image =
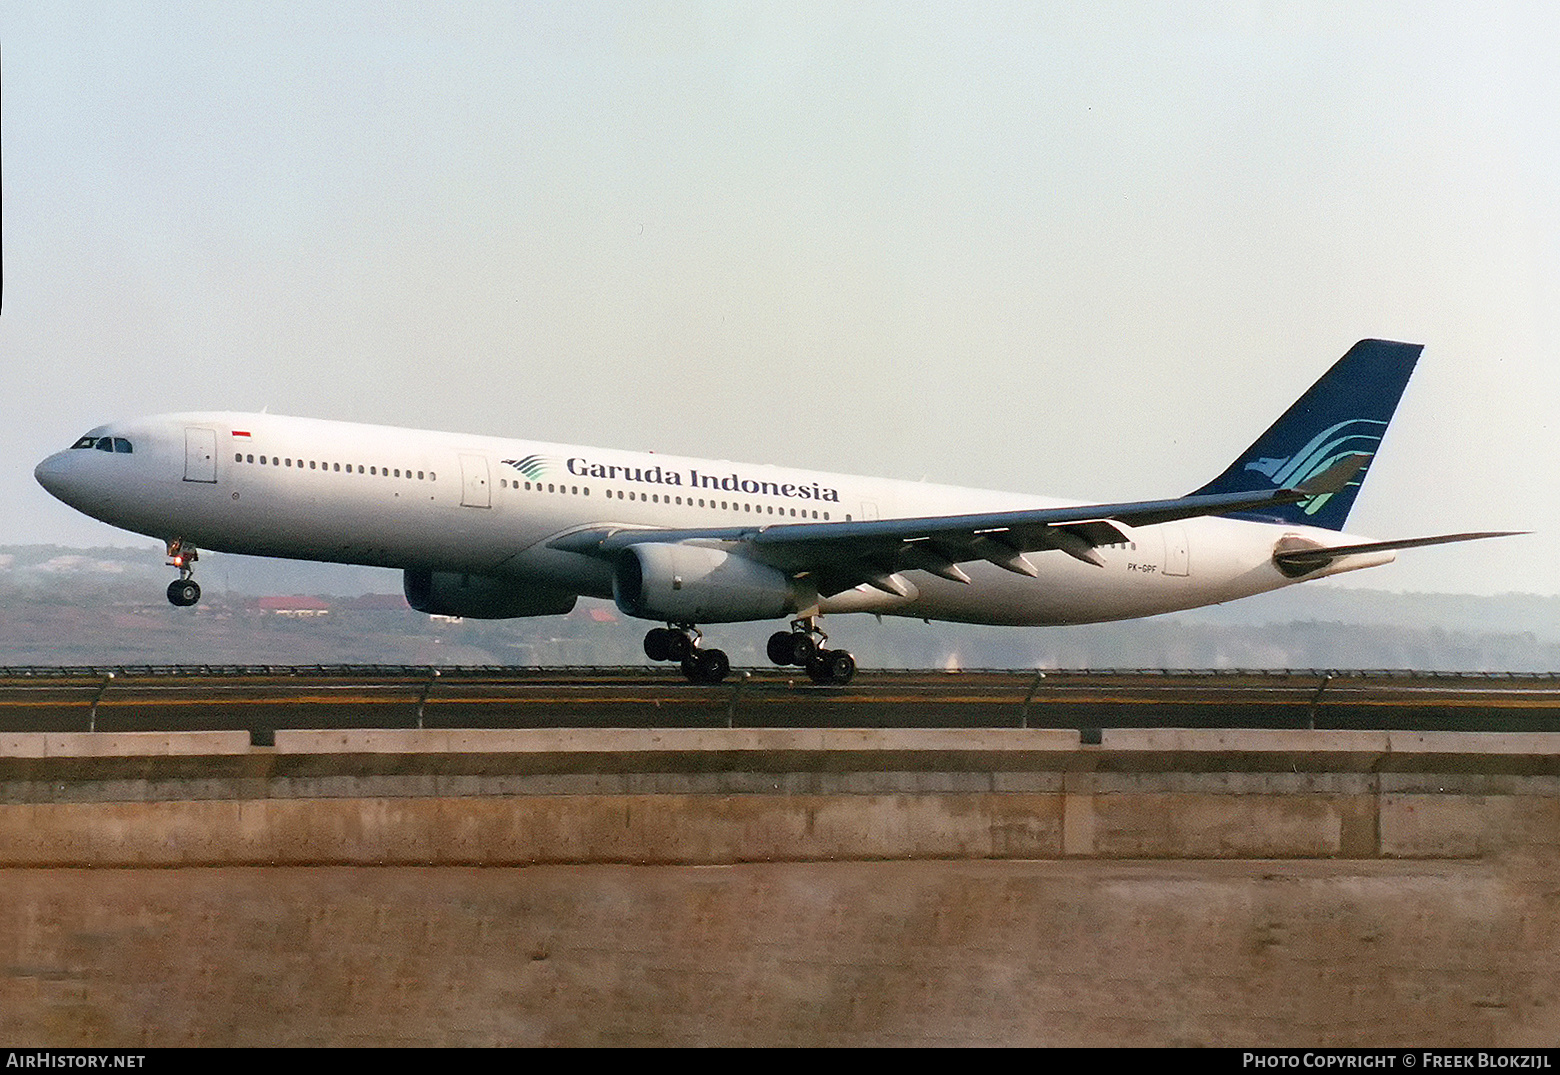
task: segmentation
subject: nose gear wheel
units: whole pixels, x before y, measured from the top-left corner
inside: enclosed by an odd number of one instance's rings
[[[174,538],[167,542],[168,566],[176,567],[179,572],[179,578],[170,584],[167,590],[167,597],[170,603],[177,607],[189,607],[197,603],[201,595],[201,588],[193,579],[192,565],[198,558],[198,550],[192,545],[186,545],[182,539]]]

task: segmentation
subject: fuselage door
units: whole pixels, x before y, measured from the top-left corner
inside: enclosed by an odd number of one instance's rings
[[[1169,576],[1189,576],[1189,545],[1186,528],[1180,521],[1163,524],[1160,528],[1164,537],[1165,548],[1163,574]]]
[[[195,427],[186,427],[186,454],[184,482],[216,483],[216,430],[207,428]]]
[[[486,508],[491,507],[488,464],[485,456],[469,454],[460,454],[460,460],[463,482],[461,502],[463,506]]]

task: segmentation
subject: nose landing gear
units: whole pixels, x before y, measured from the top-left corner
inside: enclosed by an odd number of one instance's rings
[[[655,661],[678,661],[684,674],[692,683],[719,683],[729,675],[730,665],[727,655],[719,649],[703,649],[698,644],[701,636],[696,627],[690,624],[651,629],[644,638],[644,652],[648,658]]]
[[[191,564],[198,559],[198,550],[193,546],[185,544],[181,539],[175,538],[167,542],[168,565],[178,568],[180,577],[168,585],[167,596],[170,603],[177,607],[189,607],[197,603],[201,595],[200,586],[193,580]]]
[[[810,616],[792,622],[790,631],[775,632],[768,641],[767,652],[771,660],[778,665],[794,665],[803,667],[815,683],[841,685],[849,682],[855,674],[856,666],[853,656],[847,651],[825,649],[822,644],[828,637]]]

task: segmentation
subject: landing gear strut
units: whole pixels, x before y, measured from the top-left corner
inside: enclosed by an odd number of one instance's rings
[[[193,580],[191,564],[198,559],[198,551],[194,546],[185,544],[181,539],[176,538],[167,541],[168,566],[173,566],[179,569],[179,578],[168,585],[167,596],[170,603],[178,607],[192,606],[198,602],[201,595],[200,586]]]
[[[767,652],[771,660],[778,665],[797,665],[805,668],[810,678],[816,683],[842,685],[849,682],[855,674],[856,666],[853,656],[848,651],[827,649],[821,644],[827,641],[827,636],[810,616],[792,622],[790,631],[775,632],[768,641]]]
[[[713,648],[705,649],[698,646],[701,636],[696,627],[690,624],[651,629],[644,638],[644,653],[652,661],[678,661],[684,674],[693,683],[719,683],[727,677],[730,671],[729,659],[723,651]]]

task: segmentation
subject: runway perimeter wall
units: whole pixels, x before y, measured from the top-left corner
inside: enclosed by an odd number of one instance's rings
[[[276,731],[274,746],[252,746],[247,732],[0,734],[0,1039],[17,1044],[925,1044],[1550,1045],[1560,1030],[1560,734],[1107,730],[1087,745],[1074,730],[734,730]]]

